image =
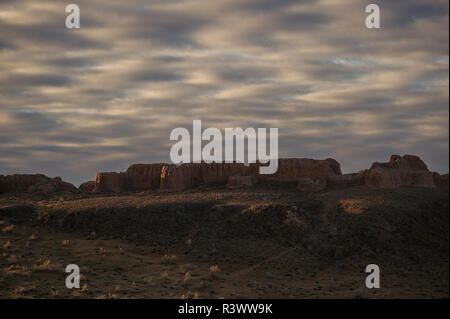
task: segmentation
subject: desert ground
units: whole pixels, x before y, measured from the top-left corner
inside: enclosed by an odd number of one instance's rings
[[[266,183],[251,188],[230,190],[220,185],[207,185],[180,192],[146,191],[115,194],[92,194],[81,192],[66,192],[49,195],[8,193],[0,195],[0,298],[449,298],[448,278],[449,236],[448,190],[419,188],[373,189],[358,187],[314,193],[305,193],[285,185]],[[65,267],[69,264],[79,264],[81,275],[81,289],[67,289]],[[367,289],[365,267],[369,264],[377,264],[381,271],[381,288]]]

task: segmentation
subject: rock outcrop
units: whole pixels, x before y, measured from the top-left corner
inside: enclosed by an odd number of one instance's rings
[[[51,178],[46,176],[42,174],[17,174],[13,175],[0,175],[0,193],[17,192],[40,193],[48,194],[50,193],[66,191],[75,191],[78,189],[73,185],[64,181],[59,177]]]
[[[431,188],[437,187],[433,173],[429,171],[426,165],[419,157],[411,155],[397,156],[399,155],[392,155],[387,163],[373,163],[371,167],[365,174],[365,185],[374,188],[394,188],[404,186],[415,186]]]
[[[95,186],[95,181],[89,181],[81,184],[80,185],[78,188],[79,190],[87,192],[92,192],[94,190]]]

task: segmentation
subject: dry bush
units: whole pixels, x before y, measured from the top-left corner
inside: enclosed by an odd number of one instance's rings
[[[5,227],[2,229],[2,232],[7,233],[12,232],[14,228],[14,225],[10,225]]]
[[[168,280],[169,276],[169,275],[167,271],[163,271],[160,276],[161,276],[161,279],[166,280]]]
[[[33,241],[38,239],[38,236],[34,233],[31,235],[30,235],[28,239],[29,241]]]
[[[31,271],[29,270],[27,266],[21,265],[11,265],[10,267],[6,268],[3,269],[3,274],[4,272],[5,277],[16,276],[27,276],[27,277],[31,275]]]
[[[50,293],[52,297],[57,297],[59,296],[59,292],[55,287],[51,287]]]
[[[35,289],[35,286],[31,286],[27,287],[19,287],[15,288],[11,295],[11,297],[16,299],[21,298],[23,297],[25,293],[31,291]]]
[[[70,242],[70,240],[63,240],[62,242],[62,246],[69,246]]]
[[[33,271],[38,272],[58,272],[60,269],[56,266],[53,264],[52,264],[50,260],[47,260],[42,263],[42,264],[33,266]]]
[[[172,265],[176,264],[177,258],[177,256],[175,255],[164,255],[163,258],[162,263],[168,265]]]
[[[220,268],[218,265],[212,265],[214,266],[210,266],[209,270],[209,274],[208,278],[211,279],[218,279],[220,276],[221,269]]]
[[[11,242],[9,241],[8,241],[3,245],[3,249],[6,250],[11,246]]]
[[[181,298],[182,299],[199,299],[199,293],[197,292],[187,291],[187,293],[182,295]]]
[[[121,297],[117,294],[108,293],[106,296],[105,294],[97,296],[96,299],[121,299]]]

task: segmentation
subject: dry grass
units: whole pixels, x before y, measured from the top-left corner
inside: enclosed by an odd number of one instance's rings
[[[3,245],[3,249],[5,250],[8,250],[11,245],[11,242],[9,240]]]
[[[169,276],[168,271],[164,271],[160,274],[161,278],[161,279],[166,280],[168,280]]]
[[[26,293],[32,291],[37,287],[33,286],[29,286],[27,287],[19,287],[15,288],[13,292],[11,293],[11,297],[15,299],[18,299],[23,298]]]
[[[26,277],[30,276],[32,272],[31,271],[27,266],[21,265],[11,265],[10,267],[6,268],[3,269],[3,274],[4,272],[5,277],[20,276],[26,276]]]
[[[108,294],[105,295],[105,294],[97,296],[96,299],[121,299],[121,297],[117,294],[112,293],[108,293]]]
[[[175,255],[164,255],[162,259],[162,264],[169,265],[175,265],[177,262],[177,256]]]
[[[47,260],[42,263],[43,264],[38,265],[34,265],[32,269],[36,272],[56,272],[60,271],[60,267],[55,266],[57,265],[52,264],[50,260]]]
[[[9,233],[13,231],[14,227],[14,225],[11,225],[4,227],[2,230],[3,233]]]
[[[197,292],[187,291],[185,294],[181,295],[181,299],[199,299],[199,293]]]
[[[218,265],[217,265],[210,266],[208,278],[211,279],[219,279],[220,277],[221,270],[219,266]]]

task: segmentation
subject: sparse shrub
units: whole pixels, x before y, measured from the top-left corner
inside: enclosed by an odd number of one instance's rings
[[[22,265],[18,266],[16,265],[12,265],[8,268],[3,269],[3,271],[5,275],[5,277],[18,275],[19,276],[29,276],[31,275],[31,271],[25,266]]]
[[[15,288],[12,294],[13,299],[14,298],[18,298],[22,297],[26,289],[23,287],[18,287],[16,288]]]
[[[177,256],[175,255],[164,255],[162,262],[164,264],[168,265],[172,265],[176,264],[177,258]]]
[[[10,255],[8,258],[8,262],[12,264],[17,262],[17,256],[15,255]]]
[[[59,296],[59,292],[55,287],[51,287],[50,293],[52,296],[53,297],[57,297]]]
[[[163,271],[161,274],[161,279],[166,280],[169,278],[169,275],[167,271]]]
[[[120,299],[121,297],[117,294],[108,293],[107,295],[103,295],[105,294],[96,297],[96,299]]]
[[[199,293],[197,292],[187,291],[185,295],[184,293],[181,297],[181,299],[198,299],[199,297]]]
[[[33,266],[33,270],[37,272],[43,272],[47,271],[50,272],[54,272],[58,271],[58,268],[53,264],[52,264],[50,260],[46,260],[40,265],[35,265]]]
[[[220,268],[218,265],[214,265],[209,267],[210,272],[209,270],[209,279],[218,279],[220,276],[221,269]]]
[[[11,246],[11,242],[9,241],[8,241],[3,245],[3,249],[6,250]]]
[[[14,228],[14,225],[10,225],[5,227],[2,229],[2,232],[7,233],[12,232]]]

